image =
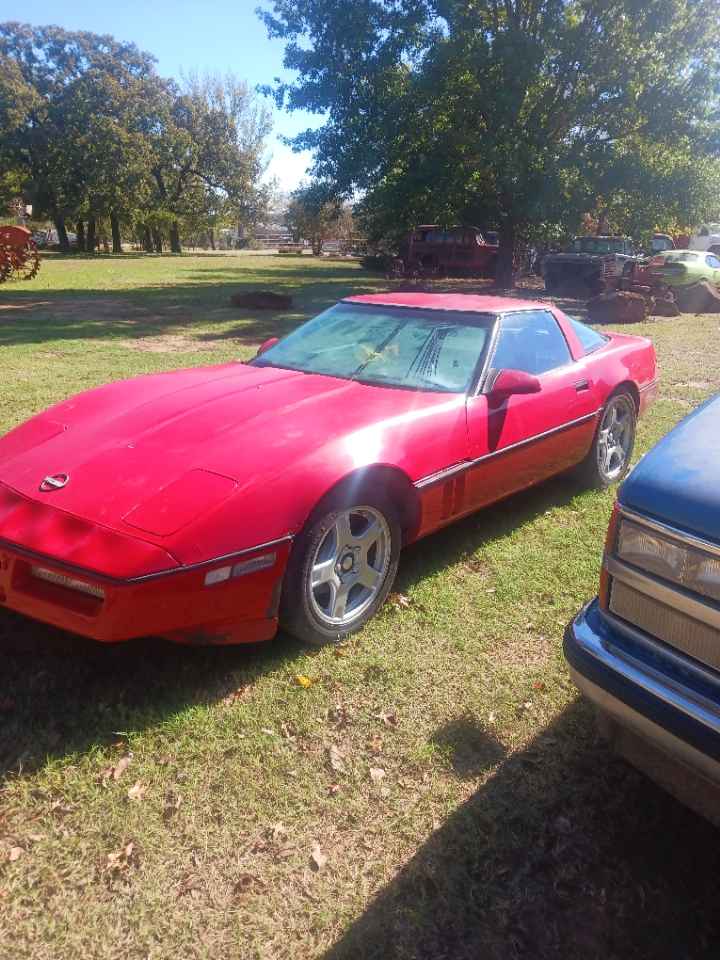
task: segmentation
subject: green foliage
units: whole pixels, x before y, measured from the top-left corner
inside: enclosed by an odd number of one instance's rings
[[[36,215],[51,217],[60,226],[66,219],[95,221],[106,217],[157,229],[168,228],[174,249],[179,249],[179,227],[186,219],[195,225],[201,215],[210,226],[222,211],[239,219],[254,216],[266,197],[258,182],[262,171],[261,153],[269,128],[268,116],[247,86],[233,79],[191,79],[182,87],[157,75],[152,56],[111,37],[15,23],[0,24],[0,157],[8,182],[0,179],[0,192],[20,191],[34,206]]]
[[[314,253],[319,256],[324,240],[350,234],[352,229],[352,217],[348,209],[344,208],[333,187],[328,181],[315,180],[301,186],[291,194],[286,213],[286,221],[296,241],[302,238],[310,239]]]
[[[500,271],[507,280],[514,244],[543,226],[576,227],[583,213],[596,207],[598,195],[625,213],[628,223],[647,214],[695,217],[706,208],[715,171],[708,159],[718,154],[718,93],[720,29],[716,0],[495,0],[302,0],[277,0],[262,15],[271,36],[286,40],[285,65],[298,72],[297,82],[275,86],[276,101],[288,107],[327,112],[324,126],[296,137],[296,146],[317,149],[316,171],[347,194],[363,190],[362,212],[373,233],[399,232],[419,221],[447,223],[457,219],[501,229]]]

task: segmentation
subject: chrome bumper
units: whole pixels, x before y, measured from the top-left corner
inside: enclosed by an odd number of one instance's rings
[[[585,607],[566,630],[564,648],[573,681],[599,711],[601,730],[621,753],[687,804],[720,824],[720,704],[682,682],[696,674],[707,682],[708,672],[685,664],[676,676],[628,652],[627,636],[618,632],[610,620],[600,613],[596,600]],[[670,655],[670,667],[678,665],[678,658]]]

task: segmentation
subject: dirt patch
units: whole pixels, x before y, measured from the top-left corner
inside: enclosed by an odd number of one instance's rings
[[[161,311],[151,310],[146,307],[123,299],[109,298],[78,298],[68,299],[56,300],[19,301],[4,304],[0,307],[3,322],[22,319],[28,312],[38,311],[61,323],[78,323],[103,321],[119,325],[160,325],[171,323],[189,322],[192,318],[189,312],[180,312],[181,308],[176,305],[169,306]]]
[[[183,353],[212,352],[222,349],[228,342],[220,343],[203,341],[181,335],[161,335],[153,337],[138,337],[131,340],[123,341],[122,345],[129,349],[154,353]]]

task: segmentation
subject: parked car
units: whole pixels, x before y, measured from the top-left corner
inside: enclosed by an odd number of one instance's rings
[[[712,253],[690,250],[669,250],[654,256],[647,265],[646,272],[651,284],[656,283],[666,284],[671,287],[687,286],[705,280],[720,287],[720,258]]]
[[[710,400],[683,421],[645,456],[621,487],[608,532],[598,597],[583,609],[565,633],[565,653],[575,684],[597,707],[602,731],[623,755],[691,807],[720,823],[720,436],[720,397]]]
[[[708,223],[700,226],[695,234],[691,237],[689,245],[691,249],[710,252],[720,256],[720,223]]]
[[[444,229],[434,225],[423,225],[415,228],[402,245],[401,254],[405,272],[411,273],[417,271],[456,275],[483,276],[495,276],[499,244],[487,240],[478,228],[458,226]]]
[[[637,257],[633,241],[628,238],[616,236],[584,236],[574,238],[566,252],[547,254],[543,259],[542,268],[546,290],[553,293],[580,288],[594,294],[617,287],[625,266]]]
[[[0,602],[20,612],[104,642],[157,633],[184,642],[219,643],[265,640],[273,636],[279,621],[293,634],[312,643],[332,642],[355,632],[373,616],[393,584],[400,548],[494,501],[578,465],[589,483],[605,486],[623,477],[632,451],[636,420],[656,393],[656,360],[650,340],[619,334],[601,334],[543,303],[480,296],[401,293],[348,297],[282,339],[267,341],[254,360],[146,376],[101,387],[64,401],[0,438]]]

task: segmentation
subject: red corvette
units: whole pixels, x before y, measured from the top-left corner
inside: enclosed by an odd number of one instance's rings
[[[478,296],[403,293],[350,297],[279,340],[265,343],[254,360],[141,377],[91,390],[43,412],[0,438],[0,602],[21,613],[104,642],[152,634],[195,643],[251,642],[273,637],[280,621],[292,634],[314,643],[333,642],[357,630],[374,614],[392,587],[401,546],[505,496],[578,464],[590,483],[608,485],[624,476],[632,452],[636,421],[657,391],[655,353],[648,339],[597,332],[545,304]]]

